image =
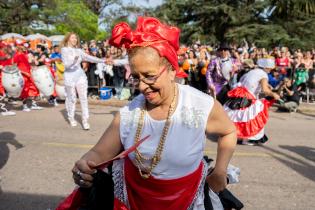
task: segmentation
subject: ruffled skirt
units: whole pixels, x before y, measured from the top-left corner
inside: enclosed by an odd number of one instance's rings
[[[259,140],[264,137],[264,128],[268,120],[268,108],[272,105],[273,101],[271,101],[264,99],[257,99],[244,87],[238,87],[228,92],[228,97],[229,97],[228,101],[224,104],[224,108],[227,113],[229,117],[234,123],[237,129],[237,134],[238,138],[245,139]]]

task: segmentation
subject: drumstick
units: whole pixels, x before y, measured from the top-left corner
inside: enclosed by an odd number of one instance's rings
[[[101,169],[105,168],[111,163],[116,160],[125,158],[128,154],[136,150],[137,147],[151,136],[149,135],[147,135],[138,142],[128,149],[122,152],[116,156],[112,159],[104,162],[100,164],[99,164],[95,167],[93,167],[97,169]]]

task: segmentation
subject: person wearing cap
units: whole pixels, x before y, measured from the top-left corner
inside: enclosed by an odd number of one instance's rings
[[[10,111],[6,108],[5,104],[1,102],[2,100],[4,103],[5,95],[6,95],[4,87],[2,85],[2,72],[1,72],[4,67],[8,65],[12,65],[12,58],[11,53],[8,47],[10,47],[4,42],[0,41],[0,106],[1,115],[6,116],[12,116],[16,115],[16,113],[12,111]]]
[[[264,132],[264,128],[268,119],[268,108],[272,105],[273,101],[268,100],[264,98],[262,99],[259,98],[260,93],[263,92],[265,96],[269,96],[276,100],[280,99],[279,95],[271,90],[268,83],[268,73],[275,68],[275,61],[273,57],[259,59],[257,63],[258,67],[250,71],[241,77],[240,81],[237,85],[237,87],[228,92],[228,101],[224,104],[224,108],[230,118],[234,123],[237,129],[237,135],[240,143],[253,145],[254,144],[265,143],[268,139]]]
[[[217,50],[219,55],[215,58],[210,61],[206,74],[206,76],[208,87],[208,92],[215,96],[218,101],[222,104],[227,100],[226,92],[227,94],[227,92],[230,88],[229,82],[233,75],[236,70],[237,72],[237,66],[235,65],[235,61],[231,57],[229,52],[230,48],[228,44],[223,42]]]
[[[89,116],[87,92],[88,86],[87,76],[81,66],[81,62],[85,61],[95,63],[104,63],[106,59],[102,59],[89,55],[79,48],[80,44],[79,38],[77,34],[71,32],[67,34],[62,42],[61,55],[63,63],[65,67],[64,76],[64,82],[66,94],[66,101],[65,99],[67,113],[69,122],[72,127],[77,126],[76,120],[74,119],[76,102],[76,92],[78,93],[80,101],[82,112],[82,125],[84,130],[89,130],[90,128],[88,121]]]
[[[92,168],[102,162],[111,159],[123,150],[127,150],[145,136],[150,135],[149,139],[141,144],[138,148],[124,159],[114,162],[113,169],[114,193],[115,197],[114,201],[115,209],[164,210],[205,209],[204,198],[208,193],[204,193],[205,182],[209,185],[212,193],[222,191],[226,186],[226,173],[227,167],[236,145],[236,135],[234,125],[228,118],[221,105],[210,96],[199,91],[189,86],[176,84],[174,80],[179,70],[177,52],[179,45],[180,30],[176,27],[165,25],[155,18],[149,17],[138,17],[137,28],[133,31],[127,23],[119,23],[113,29],[110,44],[118,48],[124,45],[128,50],[128,56],[132,74],[129,82],[138,87],[141,93],[117,113],[108,129],[104,133],[99,142],[76,163],[72,170],[75,183],[82,187],[90,187],[93,181],[92,174],[96,171]],[[205,146],[206,134],[215,132],[221,137],[218,142],[218,150],[215,168],[211,175],[207,176],[207,165],[203,160],[203,153]]]
[[[23,101],[23,111],[25,112],[29,112],[32,110],[40,110],[44,109],[42,107],[37,105],[35,98],[36,97],[40,95],[39,91],[36,86],[31,76],[31,66],[29,62],[28,57],[25,51],[24,42],[22,41],[18,41],[17,39],[16,44],[16,51],[13,57],[13,61],[17,66],[20,71],[21,72],[24,79],[24,86],[21,94],[20,97]]]

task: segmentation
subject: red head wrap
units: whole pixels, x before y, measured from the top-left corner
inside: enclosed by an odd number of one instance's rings
[[[4,41],[0,41],[0,48],[5,48],[7,45]]]
[[[132,31],[130,27],[127,23],[123,22],[118,24],[113,28],[112,32],[112,36],[108,43],[116,47],[120,47],[123,45],[128,49],[135,47],[145,47],[149,46],[157,50],[160,56],[166,58],[171,64],[178,74],[179,69],[178,62],[177,51],[179,48],[179,38],[180,30],[176,27],[172,27],[161,23],[158,19],[151,17],[138,17],[137,25],[136,30]]]

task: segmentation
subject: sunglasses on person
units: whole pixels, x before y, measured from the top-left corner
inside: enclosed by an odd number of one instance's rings
[[[140,84],[140,80],[141,81],[146,84],[148,85],[152,85],[156,83],[157,79],[164,73],[167,68],[165,65],[164,68],[162,70],[158,75],[145,77],[141,79],[139,77],[132,75],[129,77],[128,82],[129,83],[135,86],[138,86]]]

